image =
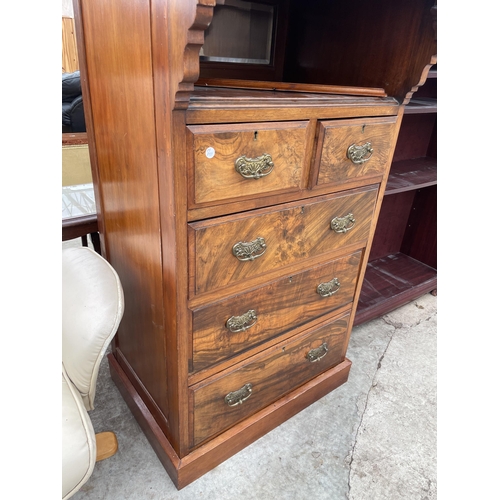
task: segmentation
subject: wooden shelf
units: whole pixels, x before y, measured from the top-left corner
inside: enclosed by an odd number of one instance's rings
[[[405,115],[409,114],[432,113],[437,113],[437,98],[424,97],[426,98],[412,98],[410,102],[406,106],[404,111]]]
[[[402,253],[395,253],[370,262],[367,267],[354,324],[357,325],[385,314],[437,288],[437,271],[430,267]]]
[[[399,161],[392,164],[386,188],[385,195],[395,194],[406,191],[413,190],[437,184],[437,159],[430,157],[422,157],[413,159]]]

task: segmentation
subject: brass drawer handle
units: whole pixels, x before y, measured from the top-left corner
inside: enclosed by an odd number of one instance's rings
[[[248,383],[243,386],[243,387],[236,391],[228,393],[225,397],[224,401],[228,406],[233,407],[243,403],[245,401],[251,396],[252,392],[252,384]]]
[[[244,314],[240,316],[233,316],[228,319],[226,323],[226,327],[233,333],[244,331],[256,324],[258,318],[255,310],[250,310]]]
[[[325,297],[329,297],[335,294],[340,288],[340,282],[337,278],[333,278],[330,282],[320,283],[317,287],[317,292],[320,296]]]
[[[354,214],[350,213],[345,216],[341,217],[336,217],[332,219],[330,225],[331,229],[338,233],[345,233],[354,227],[356,220],[353,215]]]
[[[307,355],[307,359],[311,362],[316,362],[320,360],[327,354],[328,350],[327,344],[323,343],[322,345],[317,348],[310,350]]]
[[[243,261],[252,261],[257,258],[263,255],[267,248],[264,237],[259,237],[254,240],[249,242],[239,242],[234,245],[232,249],[232,253],[238,260]]]
[[[373,153],[373,149],[370,142],[368,142],[361,146],[355,145],[357,144],[352,144],[347,150],[347,157],[355,164],[362,164],[369,160]]]
[[[235,169],[242,177],[247,178],[259,179],[270,174],[274,167],[271,155],[266,153],[256,158],[248,158],[244,156],[239,157],[235,162]]]

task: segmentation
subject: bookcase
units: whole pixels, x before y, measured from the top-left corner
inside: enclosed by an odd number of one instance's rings
[[[360,324],[390,311],[428,292],[437,293],[437,66],[433,66],[424,85],[414,95],[405,109],[372,246],[354,324]]]

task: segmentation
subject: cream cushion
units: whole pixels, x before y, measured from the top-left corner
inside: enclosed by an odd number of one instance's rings
[[[63,442],[62,453],[62,498],[66,499],[73,495],[88,479],[93,471],[96,459],[95,433],[88,414],[78,391],[68,378],[63,367],[62,378],[62,438]]]
[[[88,247],[67,248],[63,251],[62,298],[62,352],[63,364],[70,379],[80,392],[87,410],[93,409],[97,377],[100,364],[107,348],[118,327],[123,314],[123,293],[120,281],[115,271],[106,260]]]
[[[108,262],[94,251],[86,247],[63,249],[62,260],[62,499],[66,500],[79,490],[92,474],[96,459],[96,444],[95,433],[87,411],[93,409],[97,378],[100,364],[107,348],[116,332],[123,315],[124,307],[123,292],[118,275]]]

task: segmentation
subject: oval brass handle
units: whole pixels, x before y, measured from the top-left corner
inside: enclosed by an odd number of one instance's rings
[[[347,150],[347,157],[355,164],[362,164],[369,160],[373,153],[373,149],[371,143],[367,142],[366,144],[359,146],[353,143]]]
[[[265,241],[265,239],[261,237],[257,237],[255,240],[248,242],[239,242],[234,245],[232,249],[232,253],[238,260],[243,261],[252,261],[257,258],[263,255],[267,248]]]
[[[243,386],[243,387],[236,391],[228,393],[225,397],[224,401],[228,406],[232,407],[241,404],[245,401],[251,396],[252,392],[252,384],[248,383]]]
[[[317,287],[317,292],[320,296],[325,297],[329,297],[335,294],[340,288],[340,282],[337,278],[333,278],[330,282],[320,283]]]
[[[233,316],[229,318],[226,322],[226,326],[230,331],[234,333],[244,331],[256,324],[258,318],[255,310],[250,310],[244,314],[240,316]]]
[[[235,162],[235,169],[242,177],[247,178],[259,179],[270,174],[274,167],[271,155],[265,152],[264,154],[255,158],[248,158],[244,155],[238,158]]]
[[[328,350],[327,344],[323,343],[322,345],[317,348],[310,350],[307,355],[307,359],[311,362],[316,362],[320,360],[327,354]]]
[[[356,220],[353,215],[354,214],[350,213],[345,216],[341,217],[336,217],[331,220],[330,225],[331,229],[338,233],[345,233],[354,227]]]

